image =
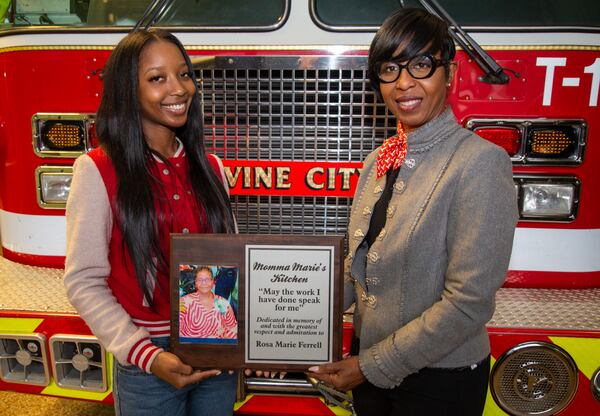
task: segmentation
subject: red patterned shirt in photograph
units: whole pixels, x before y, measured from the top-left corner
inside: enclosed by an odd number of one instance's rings
[[[237,321],[232,308],[227,300],[220,296],[214,295],[213,309],[209,309],[202,305],[197,293],[192,293],[182,297],[180,301],[180,310],[179,335],[183,337],[211,338],[230,339],[237,339]]]

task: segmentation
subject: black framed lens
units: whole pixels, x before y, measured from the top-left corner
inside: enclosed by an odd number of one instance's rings
[[[411,76],[416,79],[425,79],[431,77],[440,65],[446,65],[449,61],[434,58],[431,54],[421,54],[410,58],[406,64],[401,64],[399,59],[394,59],[394,58],[379,65],[378,78],[381,83],[392,83],[397,81],[403,69],[406,69]]]

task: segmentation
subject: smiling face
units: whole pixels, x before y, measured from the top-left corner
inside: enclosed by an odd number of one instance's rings
[[[186,123],[188,111],[193,96],[195,92],[195,85],[189,73],[189,69],[181,52],[176,45],[166,41],[159,40],[150,43],[145,46],[140,55],[138,67],[138,96],[141,112],[142,129],[146,137],[150,137],[167,132],[172,132]]]
[[[204,294],[211,293],[215,284],[214,278],[211,272],[207,269],[202,268],[196,273],[195,280],[195,285],[198,292]]]
[[[440,65],[435,70],[431,77],[423,79],[416,79],[411,76],[406,69],[402,70],[399,77],[395,82],[379,84],[380,91],[386,106],[395,116],[398,121],[402,122],[407,133],[423,125],[437,116],[444,110],[447,96],[447,84],[451,83],[456,69],[455,65],[449,65],[449,73],[447,77],[444,66]],[[399,47],[393,56],[401,56],[403,50]],[[440,59],[441,53],[432,54],[436,59]]]

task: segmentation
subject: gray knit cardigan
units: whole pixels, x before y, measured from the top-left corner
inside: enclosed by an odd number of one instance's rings
[[[518,213],[510,159],[504,150],[482,139],[459,125],[449,107],[439,116],[408,135],[408,154],[394,185],[387,213],[386,225],[368,251],[360,245],[368,230],[373,208],[384,188],[386,177],[376,178],[376,150],[366,158],[353,204],[349,227],[349,252],[345,268],[345,307],[356,303],[354,321],[356,334],[360,339],[359,364],[366,378],[377,387],[388,388],[398,386],[406,376],[425,367],[463,367],[479,362],[489,354],[489,339],[485,326],[494,312],[496,291],[503,283],[508,266]]]

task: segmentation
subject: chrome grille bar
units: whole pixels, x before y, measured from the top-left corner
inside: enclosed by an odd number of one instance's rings
[[[248,378],[244,381],[248,392],[253,392],[274,393],[272,392],[303,394],[314,395],[318,395],[318,391],[314,388],[308,380],[295,378],[276,379],[262,378]]]

